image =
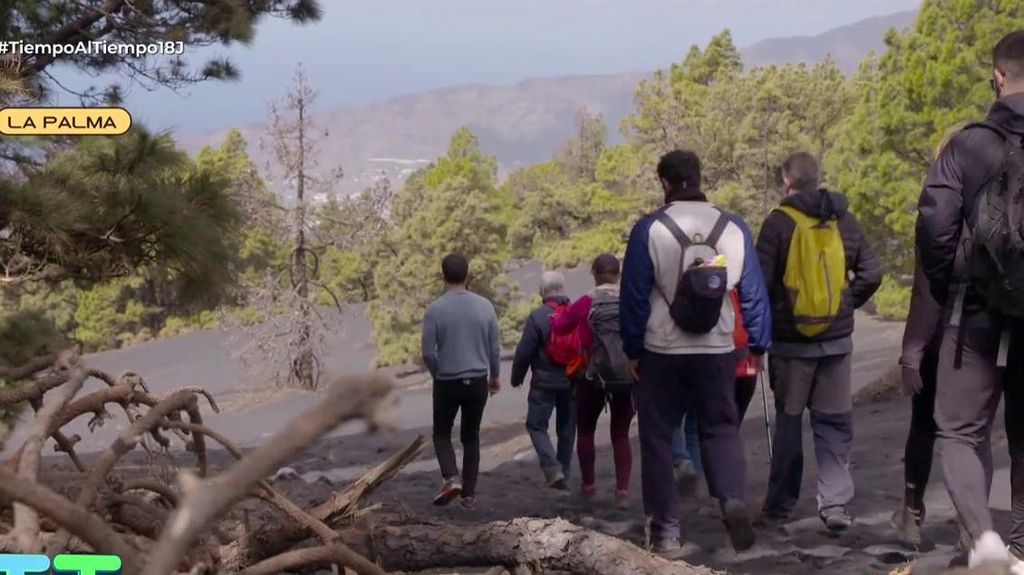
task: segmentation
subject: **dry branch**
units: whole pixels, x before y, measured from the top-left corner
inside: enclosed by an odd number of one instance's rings
[[[301,549],[287,552],[261,562],[240,572],[239,575],[274,575],[303,568],[327,566],[333,564],[337,564],[353,570],[359,575],[385,574],[383,570],[346,546],[337,544],[318,547]]]
[[[262,491],[262,498],[274,505],[301,526],[315,534],[326,543],[331,543],[338,535],[328,526],[308,513],[298,505],[263,479],[256,484]],[[184,430],[196,434],[203,434],[218,442],[236,459],[241,460],[243,456],[241,452],[230,440],[218,433],[208,428],[196,424],[172,421],[168,421],[163,424],[171,428]]]
[[[44,370],[51,366],[58,358],[58,354],[50,354],[33,358],[24,364],[16,366],[12,366],[4,362],[0,363],[0,379],[11,381],[15,381],[28,378],[34,374]]]
[[[111,470],[119,459],[134,448],[142,435],[157,427],[163,418],[172,412],[176,412],[196,404],[196,395],[190,390],[180,390],[163,399],[149,410],[145,416],[133,423],[131,427],[122,432],[109,448],[100,455],[90,471],[85,483],[79,492],[76,502],[81,508],[90,509],[100,488],[106,480]],[[68,535],[66,531],[62,531],[54,540],[48,551],[52,554],[59,552]]]
[[[137,552],[100,517],[79,506],[57,493],[37,483],[20,481],[17,475],[5,469],[0,468],[0,493],[12,500],[30,506],[37,512],[48,517],[100,553],[118,555],[122,560],[125,573],[141,573],[138,568],[139,564]],[[69,547],[66,541],[60,548]]]
[[[371,532],[354,530],[345,533],[345,539],[352,547],[375,559],[387,570],[413,572],[437,568],[482,567],[503,566],[511,570],[518,566],[529,566],[542,572],[554,571],[583,575],[706,575],[715,573],[706,568],[666,560],[648,553],[631,543],[578,526],[562,519],[542,519],[520,518],[480,525],[458,525],[446,523],[427,523],[384,526]]]
[[[148,575],[167,575],[173,572],[186,550],[217,516],[246,494],[248,490],[298,452],[302,451],[330,430],[347,421],[360,418],[373,418],[391,388],[391,382],[383,377],[368,376],[350,380],[344,379],[334,383],[320,404],[295,418],[265,444],[222,474],[190,490],[185,490],[182,503],[174,514],[152,553],[144,571]]]
[[[58,374],[13,387],[9,387],[0,389],[0,407],[5,408],[22,402],[41,399],[49,391],[61,385],[67,381],[67,374]]]
[[[18,470],[18,477],[21,482],[37,482],[42,447],[49,436],[48,429],[54,418],[80,390],[86,378],[85,368],[78,364],[78,356],[62,357],[61,361],[70,372],[67,381],[61,388],[57,401],[49,404],[43,404],[37,413],[30,433],[21,450],[22,456]],[[39,551],[38,535],[40,531],[38,516],[31,507],[16,503],[14,507],[14,526],[13,533],[24,553],[34,553]]]
[[[328,525],[336,525],[341,521],[354,515],[359,504],[382,484],[392,478],[406,465],[415,459],[423,449],[426,440],[419,435],[415,440],[367,473],[346,489],[332,495],[329,500],[311,509],[308,513],[315,519]],[[312,533],[299,522],[280,524],[265,524],[228,545],[223,546],[220,551],[221,564],[227,571],[238,570],[283,552],[307,538]]]
[[[172,506],[176,506],[179,501],[179,495],[170,487],[161,482],[155,480],[139,478],[140,479],[132,479],[123,481],[118,490],[121,493],[126,493],[132,491],[149,491],[158,494]]]

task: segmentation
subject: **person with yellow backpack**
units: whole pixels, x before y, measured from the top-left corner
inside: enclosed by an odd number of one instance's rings
[[[781,168],[786,197],[764,222],[756,246],[772,306],[773,328],[769,368],[770,383],[775,395],[776,426],[769,484],[763,511],[766,520],[787,520],[799,500],[803,469],[802,418],[804,410],[809,408],[818,470],[817,498],[819,514],[828,529],[839,532],[850,527],[854,520],[847,507],[855,491],[849,468],[849,454],[853,439],[851,383],[851,356],[853,349],[854,311],[864,305],[881,285],[882,275],[880,264],[855,217],[849,213],[845,196],[819,188],[820,170],[818,161],[807,152],[790,155]]]

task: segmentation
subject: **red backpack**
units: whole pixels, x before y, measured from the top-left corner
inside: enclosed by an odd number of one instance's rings
[[[549,360],[556,365],[565,367],[568,375],[573,375],[577,371],[583,357],[581,338],[578,327],[569,333],[560,335],[556,334],[554,329],[550,329],[549,338],[545,347],[545,352]],[[569,309],[569,305],[551,302],[547,304],[553,311],[549,321],[552,323]]]
[[[745,350],[749,344],[749,334],[744,326],[741,306],[737,290],[731,290],[730,296],[735,312],[734,344],[737,350]],[[735,377],[740,378],[753,377],[757,376],[760,366],[758,358],[748,353],[745,355],[744,359],[738,362],[736,369]]]

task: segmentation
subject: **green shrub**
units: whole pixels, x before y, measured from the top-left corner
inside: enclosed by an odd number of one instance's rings
[[[874,296],[873,300],[878,316],[884,319],[901,321],[906,320],[909,308],[912,287],[902,284],[891,275],[887,275],[884,279],[881,286]]]

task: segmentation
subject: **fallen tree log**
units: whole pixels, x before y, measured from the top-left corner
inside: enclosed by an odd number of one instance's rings
[[[520,518],[479,525],[432,522],[386,525],[370,530],[353,529],[344,532],[344,540],[354,549],[373,559],[387,570],[413,572],[439,568],[464,568],[502,566],[512,571],[519,566],[527,566],[539,572],[557,571],[580,575],[708,575],[716,573],[709,569],[657,557],[626,541],[578,526],[563,519]]]

